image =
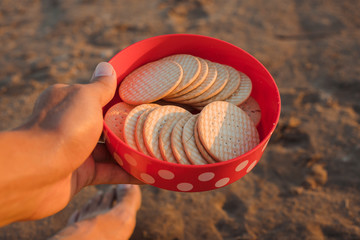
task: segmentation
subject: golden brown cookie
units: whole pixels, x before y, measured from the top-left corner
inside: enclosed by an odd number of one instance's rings
[[[122,100],[127,103],[136,105],[141,104],[153,102],[160,99],[164,97],[174,90],[180,83],[183,76],[183,71],[180,65],[174,61],[168,60],[161,60],[159,61],[151,62],[140,67],[135,70],[126,77],[120,85],[119,90],[119,94]]]
[[[197,126],[197,122],[195,123],[194,134],[195,142],[200,153],[206,160],[209,164],[217,162],[211,155],[209,155],[203,146],[199,138]]]
[[[123,133],[124,137],[124,141],[131,147],[137,150],[138,150],[138,148],[136,144],[135,135],[135,130],[137,121],[139,116],[146,110],[150,108],[154,108],[160,106],[156,104],[143,104],[137,106],[130,111],[127,116],[124,122]]]
[[[188,119],[186,118],[181,118],[174,127],[172,132],[171,135],[171,147],[173,154],[176,159],[178,163],[187,165],[191,164],[187,157],[182,144],[182,136],[183,128],[186,123]]]
[[[192,164],[197,165],[203,165],[208,163],[204,157],[202,155],[197,147],[194,136],[195,124],[198,117],[198,115],[194,115],[187,121],[183,128],[182,139],[182,141],[183,147],[187,157]]]
[[[250,96],[252,89],[252,83],[249,77],[243,73],[239,72],[240,73],[241,81],[240,85],[236,91],[229,97],[226,99],[225,100],[225,101],[233,104],[238,106],[245,101]]]
[[[182,103],[188,104],[192,104],[202,102],[214,96],[223,90],[227,83],[229,79],[229,73],[225,66],[221,65],[223,64],[216,63],[215,64],[217,71],[217,77],[214,84],[200,95],[196,97],[192,97],[191,99],[180,101]]]
[[[223,101],[229,97],[237,90],[240,85],[240,75],[238,71],[231,67],[226,65],[222,65],[228,70],[229,74],[229,79],[223,90],[214,96],[202,102],[192,104],[194,105],[192,106],[205,106],[210,103],[216,101]]]
[[[167,98],[172,99],[170,98],[175,98],[183,95],[193,90],[198,87],[198,86],[204,82],[207,76],[209,71],[209,67],[207,61],[201,58],[197,58],[200,62],[200,72],[197,78],[188,86],[182,90],[174,94],[170,94],[166,97],[164,99],[166,100]]]
[[[143,133],[143,128],[145,121],[147,117],[150,113],[152,111],[158,107],[153,107],[155,108],[150,108],[144,111],[138,118],[135,129],[135,140],[138,150],[145,154],[150,156],[149,152],[148,152],[144,142]]]
[[[180,96],[175,98],[167,98],[168,101],[176,102],[180,102],[182,101],[191,99],[200,95],[206,91],[215,83],[217,76],[217,69],[215,63],[211,62],[212,61],[204,60],[207,62],[208,66],[209,69],[205,79],[199,86],[183,95]]]
[[[219,101],[208,104],[201,112],[198,121],[198,132],[201,142],[206,150],[211,156],[220,161],[225,161],[239,156],[254,148],[259,142],[259,135],[253,122],[247,114],[238,107],[227,102],[222,101]]]
[[[179,84],[170,93],[170,95],[175,94],[188,86],[193,82],[195,81],[198,76],[200,72],[200,61],[195,57],[191,55],[185,54],[175,54],[177,55],[173,55],[163,58],[162,61],[171,60],[179,64],[183,70],[183,75]]]
[[[121,102],[114,105],[107,111],[105,115],[104,120],[106,124],[113,133],[123,141],[124,141],[123,129],[125,120],[130,111],[135,107],[124,102]]]
[[[256,127],[259,123],[261,119],[261,110],[259,105],[256,100],[252,97],[250,96],[247,100],[240,105],[238,106],[249,115],[250,118],[254,123]]]
[[[163,161],[160,151],[159,144],[159,135],[162,128],[166,122],[174,118],[185,116],[190,113],[184,109],[179,107],[173,106],[167,105],[169,106],[162,106],[157,108],[150,113],[147,117],[144,124],[143,129],[143,136],[145,145],[150,155]]]
[[[160,132],[159,138],[159,142],[160,152],[164,160],[170,162],[174,163],[178,163],[176,159],[173,154],[171,147],[171,134],[173,129],[177,123],[179,121],[183,118],[184,118],[188,119],[193,115],[189,114],[179,118],[174,118],[169,121],[167,121]]]

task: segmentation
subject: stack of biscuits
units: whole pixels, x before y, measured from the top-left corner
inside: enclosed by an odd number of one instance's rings
[[[132,148],[145,154],[164,161],[181,164],[193,164],[200,165],[229,160],[239,156],[254,148],[259,142],[259,135],[256,128],[261,118],[261,110],[255,99],[250,97],[252,89],[252,82],[246,75],[229,66],[186,54],[176,54],[141,66],[128,75],[122,82],[119,88],[119,95],[123,102],[113,105],[105,115],[105,121],[113,133]]]

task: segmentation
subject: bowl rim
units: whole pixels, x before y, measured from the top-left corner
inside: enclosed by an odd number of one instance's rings
[[[250,155],[254,153],[261,147],[269,141],[278,123],[280,117],[281,111],[281,100],[279,90],[274,79],[270,73],[264,65],[258,60],[253,56],[241,48],[235,45],[225,41],[216,38],[203,35],[193,34],[185,34],[168,34],[160,35],[144,39],[134,43],[126,47],[113,56],[109,61],[110,65],[123,51],[129,50],[128,49],[147,41],[171,37],[190,37],[201,38],[219,42],[221,43],[240,50],[254,61],[261,66],[265,73],[271,81],[271,82],[275,87],[275,91],[277,99],[277,113],[273,125],[271,129],[255,147],[247,152],[235,158],[220,162],[213,163],[209,163],[204,165],[187,165],[176,163],[169,162],[160,160],[151,156],[145,154],[137,150],[132,148],[113,133],[106,124],[103,120],[103,126],[107,133],[107,134],[111,134],[113,138],[120,142],[133,151],[136,151],[142,157],[144,157],[156,162],[174,167],[179,167],[193,169],[199,168],[220,166],[230,164],[239,161],[241,157],[244,161]],[[117,88],[122,80],[117,79]]]

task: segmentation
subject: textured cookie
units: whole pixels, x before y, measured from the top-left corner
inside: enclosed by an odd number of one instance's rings
[[[250,96],[247,100],[240,105],[238,106],[249,115],[250,118],[254,123],[256,127],[259,123],[261,119],[261,110],[259,105],[256,100],[252,97]]]
[[[156,109],[154,108],[150,108],[146,110],[138,117],[138,118],[135,129],[135,139],[138,150],[145,154],[150,156],[149,152],[148,152],[144,142],[143,133],[143,128],[145,121],[150,112]]]
[[[225,100],[225,101],[233,104],[238,106],[245,101],[250,96],[252,89],[252,83],[249,77],[243,73],[242,72],[238,72],[240,73],[241,81],[240,85],[236,91],[229,97],[226,99]]]
[[[167,95],[175,89],[179,84],[183,76],[183,71],[180,65],[174,61],[168,60],[163,60],[159,61],[151,62],[138,68],[131,73],[124,79],[119,88],[119,94],[122,100],[127,103],[136,105],[153,102],[162,98]]]
[[[145,145],[150,155],[163,161],[160,151],[159,144],[159,134],[162,128],[166,122],[174,118],[185,116],[190,113],[184,109],[179,107],[168,105],[170,106],[162,106],[157,108],[150,113],[147,117],[144,124],[143,129],[143,136]]]
[[[198,115],[194,115],[187,121],[183,128],[182,139],[182,141],[183,147],[187,157],[192,164],[197,165],[203,165],[208,163],[204,157],[202,155],[198,149],[195,141],[194,134],[195,124],[198,117]]]
[[[160,107],[156,104],[143,104],[137,106],[130,111],[126,118],[124,122],[123,132],[124,136],[124,141],[131,147],[137,150],[138,150],[138,148],[136,144],[135,135],[135,130],[137,121],[139,116],[146,110],[150,108]]]
[[[205,81],[206,77],[207,76],[209,71],[209,67],[207,63],[208,62],[201,58],[197,58],[200,62],[200,72],[197,78],[188,86],[182,90],[174,94],[170,94],[166,97],[164,98],[165,100],[168,98],[175,98],[185,94],[195,89],[196,88]]]
[[[206,91],[215,83],[217,76],[217,69],[215,63],[210,62],[212,61],[204,60],[207,62],[209,70],[204,82],[196,88],[185,94],[181,96],[174,98],[170,98],[166,99],[169,101],[176,102],[182,102],[180,101],[191,99],[200,95]]]
[[[183,118],[179,120],[173,129],[172,133],[171,134],[171,148],[174,156],[178,163],[182,164],[186,164],[188,165],[192,163],[188,160],[188,159],[183,147],[182,142],[182,136],[183,128],[186,123],[188,120],[187,118]]]
[[[171,91],[170,95],[174,94],[182,90],[188,86],[193,82],[195,81],[200,72],[200,61],[195,57],[191,55],[183,54],[175,54],[177,55],[173,55],[163,58],[163,60],[170,60],[174,61],[180,65],[183,71],[183,75],[180,82],[173,91]]]
[[[194,129],[194,136],[196,145],[201,155],[205,158],[208,163],[213,163],[218,162],[210,155],[209,154],[203,146],[199,138],[197,126],[197,121],[196,121]]]
[[[205,106],[210,103],[216,101],[223,101],[229,97],[237,90],[240,85],[241,79],[240,80],[240,75],[238,71],[231,67],[226,65],[222,65],[228,70],[229,74],[229,79],[223,90],[216,95],[202,102],[192,104],[194,105],[192,106]]]
[[[124,102],[120,102],[112,106],[106,113],[104,119],[105,122],[112,132],[123,141],[124,141],[123,128],[125,120],[130,111],[135,107]]]
[[[238,107],[227,102],[222,101],[219,101],[208,104],[201,112],[198,121],[198,132],[201,142],[206,150],[211,156],[220,161],[225,161],[239,156],[254,148],[259,142],[259,135],[254,124],[248,115]]]
[[[221,64],[217,63],[215,63],[215,65],[217,69],[217,76],[214,84],[208,89],[200,95],[187,100],[181,101],[179,102],[187,104],[192,104],[202,102],[214,96],[223,90],[227,83],[229,79],[229,73],[225,66]]]
[[[155,102],[155,104],[162,105],[160,106],[170,105],[177,106],[185,109],[190,112],[196,112],[196,109],[193,107],[189,105],[175,102],[164,101],[166,100],[162,99],[160,100]]]
[[[171,147],[171,134],[173,129],[179,120],[183,118],[189,119],[189,118],[193,115],[189,114],[180,118],[174,118],[169,121],[167,121],[163,127],[160,132],[159,138],[159,142],[160,152],[164,160],[169,162],[176,163],[177,163],[177,161],[173,154]]]

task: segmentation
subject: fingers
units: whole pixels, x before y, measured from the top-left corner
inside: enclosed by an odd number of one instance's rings
[[[97,144],[95,148],[92,153],[92,156],[95,162],[115,162],[111,155],[107,149],[105,144]]]
[[[98,144],[94,150],[92,154],[92,158],[95,163],[94,173],[92,177],[93,184],[127,184],[125,183],[132,184],[143,184],[143,183],[130,175],[123,170],[113,158],[109,152],[104,144]],[[103,183],[97,183],[101,181]]]
[[[117,84],[116,73],[113,68],[112,65],[106,62],[102,62],[97,65],[97,66],[92,77],[91,82],[87,87],[94,93],[94,97],[98,98],[101,105],[102,106],[106,105],[113,97],[115,93]]]
[[[116,163],[112,162],[96,162],[92,156],[90,156],[72,175],[72,186],[73,184],[72,192],[72,196],[78,192],[83,188],[89,185],[104,184],[144,184],[140,181],[130,175]]]
[[[101,163],[99,162],[95,164],[95,170],[94,177],[89,185],[106,184],[125,184],[123,183],[132,184],[143,184],[141,181],[135,178],[130,175],[123,169],[118,165],[114,163]]]
[[[94,163],[93,167],[94,171],[86,171],[86,173],[93,173],[88,177],[92,181],[86,181],[88,185],[101,184],[143,184],[143,183],[130,175],[123,170],[112,157],[104,144],[98,144],[95,148],[92,154],[92,159]]]

